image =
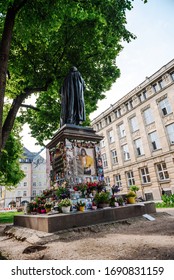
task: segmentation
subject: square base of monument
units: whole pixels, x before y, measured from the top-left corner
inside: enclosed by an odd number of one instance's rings
[[[49,233],[55,232],[68,229],[80,227],[93,225],[103,223],[112,222],[130,218],[141,216],[145,214],[151,214],[156,213],[155,203],[151,202],[142,203],[113,208],[109,207],[104,209],[90,210],[83,212],[79,212],[67,214],[41,215],[26,215],[14,216],[14,225],[24,227]]]

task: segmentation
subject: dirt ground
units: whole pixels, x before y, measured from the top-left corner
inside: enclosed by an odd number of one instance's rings
[[[6,235],[4,232],[5,225],[0,225],[0,259],[21,260],[37,260],[41,259],[48,260],[110,260],[156,260],[174,260],[174,208],[172,211],[159,209],[156,214],[150,215],[156,219],[151,221],[143,217],[139,217],[125,220],[123,221],[100,225],[97,225],[79,229],[75,229],[54,234],[49,234],[27,229],[18,229],[14,231],[14,226],[6,227]]]

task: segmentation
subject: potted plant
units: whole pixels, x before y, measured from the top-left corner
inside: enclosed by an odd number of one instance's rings
[[[110,192],[108,191],[102,191],[98,193],[97,192],[94,198],[94,200],[97,204],[99,208],[101,208],[108,207],[110,202]]]
[[[70,193],[69,189],[63,186],[59,186],[56,192],[57,197],[60,199],[62,199],[69,198],[70,194]]]
[[[122,196],[119,196],[117,199],[117,201],[119,205],[120,206],[126,205],[125,204],[124,200]]]
[[[59,204],[59,206],[60,206],[63,213],[69,213],[70,211],[71,205],[72,207],[72,201],[68,198],[64,198],[66,199],[62,199]]]
[[[136,192],[135,193],[136,195],[136,193],[139,189],[140,188],[135,185],[131,185],[130,187],[130,191]]]
[[[74,187],[75,192],[76,191],[80,191],[81,193],[81,197],[84,198],[87,190],[87,184],[83,183],[80,183],[75,186]]]
[[[77,207],[79,210],[79,211],[83,212],[85,209],[86,203],[83,201],[81,200],[77,202]]]
[[[51,211],[52,203],[49,201],[47,201],[44,206],[46,210],[46,214],[47,213]]]
[[[127,197],[127,201],[129,204],[133,204],[137,202],[135,201],[136,195],[136,193],[135,192],[130,190],[126,196]]]
[[[36,202],[37,201],[31,201],[28,206],[29,208],[29,212],[32,214],[36,214],[37,212],[38,206]]]

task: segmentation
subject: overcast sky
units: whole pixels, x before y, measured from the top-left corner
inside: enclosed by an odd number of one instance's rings
[[[174,0],[148,0],[148,3],[144,4],[142,0],[134,0],[133,4],[134,8],[127,13],[127,29],[138,37],[129,44],[124,43],[124,48],[117,58],[117,65],[121,72],[121,77],[113,85],[111,90],[106,93],[106,98],[103,100],[98,102],[98,109],[89,116],[93,119],[105,110],[112,104],[113,104],[145,80],[146,76],[150,76],[164,65],[174,58]],[[36,141],[29,137],[27,127],[26,125],[23,134],[23,142],[27,149],[33,152],[39,151],[40,147],[34,145]]]

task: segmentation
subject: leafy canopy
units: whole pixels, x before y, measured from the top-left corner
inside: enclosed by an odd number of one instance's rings
[[[13,153],[17,155],[17,147],[19,139],[17,138],[14,130],[15,122],[29,123],[32,135],[36,138],[38,142],[42,145],[46,139],[50,139],[54,133],[59,128],[60,104],[60,89],[65,77],[73,65],[77,67],[85,81],[86,85],[85,97],[86,111],[87,116],[96,109],[97,101],[105,97],[104,92],[110,89],[111,85],[119,77],[120,72],[116,65],[116,58],[122,49],[121,41],[129,41],[136,37],[126,29],[126,11],[132,9],[132,0],[57,0],[0,0],[0,33],[2,36],[0,39],[0,155],[1,163],[0,174],[4,182],[8,183],[12,182],[12,169],[18,178],[14,183],[23,176],[15,168]],[[36,99],[35,109],[29,103],[29,97],[34,95]],[[11,107],[3,106],[7,99],[10,101]],[[10,160],[11,162],[11,171],[8,170]],[[84,125],[89,124],[89,117]]]
[[[0,158],[0,186],[6,186],[8,190],[12,188],[12,186],[16,186],[25,176],[23,171],[21,170],[19,160],[23,151],[22,146],[16,137],[11,133],[6,144],[5,148],[2,152]]]
[[[11,46],[8,70],[11,78],[7,80],[6,95],[11,98],[15,98],[27,89],[38,89],[36,105],[37,110],[29,109],[21,109],[22,115],[21,120],[29,123],[32,131],[32,135],[41,143],[46,139],[50,138],[55,130],[59,128],[60,102],[60,97],[59,92],[64,78],[72,65],[75,65],[81,73],[87,86],[85,94],[86,111],[87,115],[96,109],[97,100],[104,98],[104,92],[110,89],[111,85],[119,76],[120,72],[116,65],[115,58],[122,49],[121,42],[123,40],[129,41],[135,36],[126,30],[126,10],[132,9],[132,1],[126,0],[102,0],[104,1],[92,0],[87,1],[79,0],[63,0],[55,1],[40,0],[30,1],[28,0],[16,16]],[[4,21],[6,10],[9,6],[9,3],[15,3],[15,1],[0,1],[3,3],[1,21]],[[2,31],[3,25],[0,26]],[[27,98],[25,102],[27,105]]]

